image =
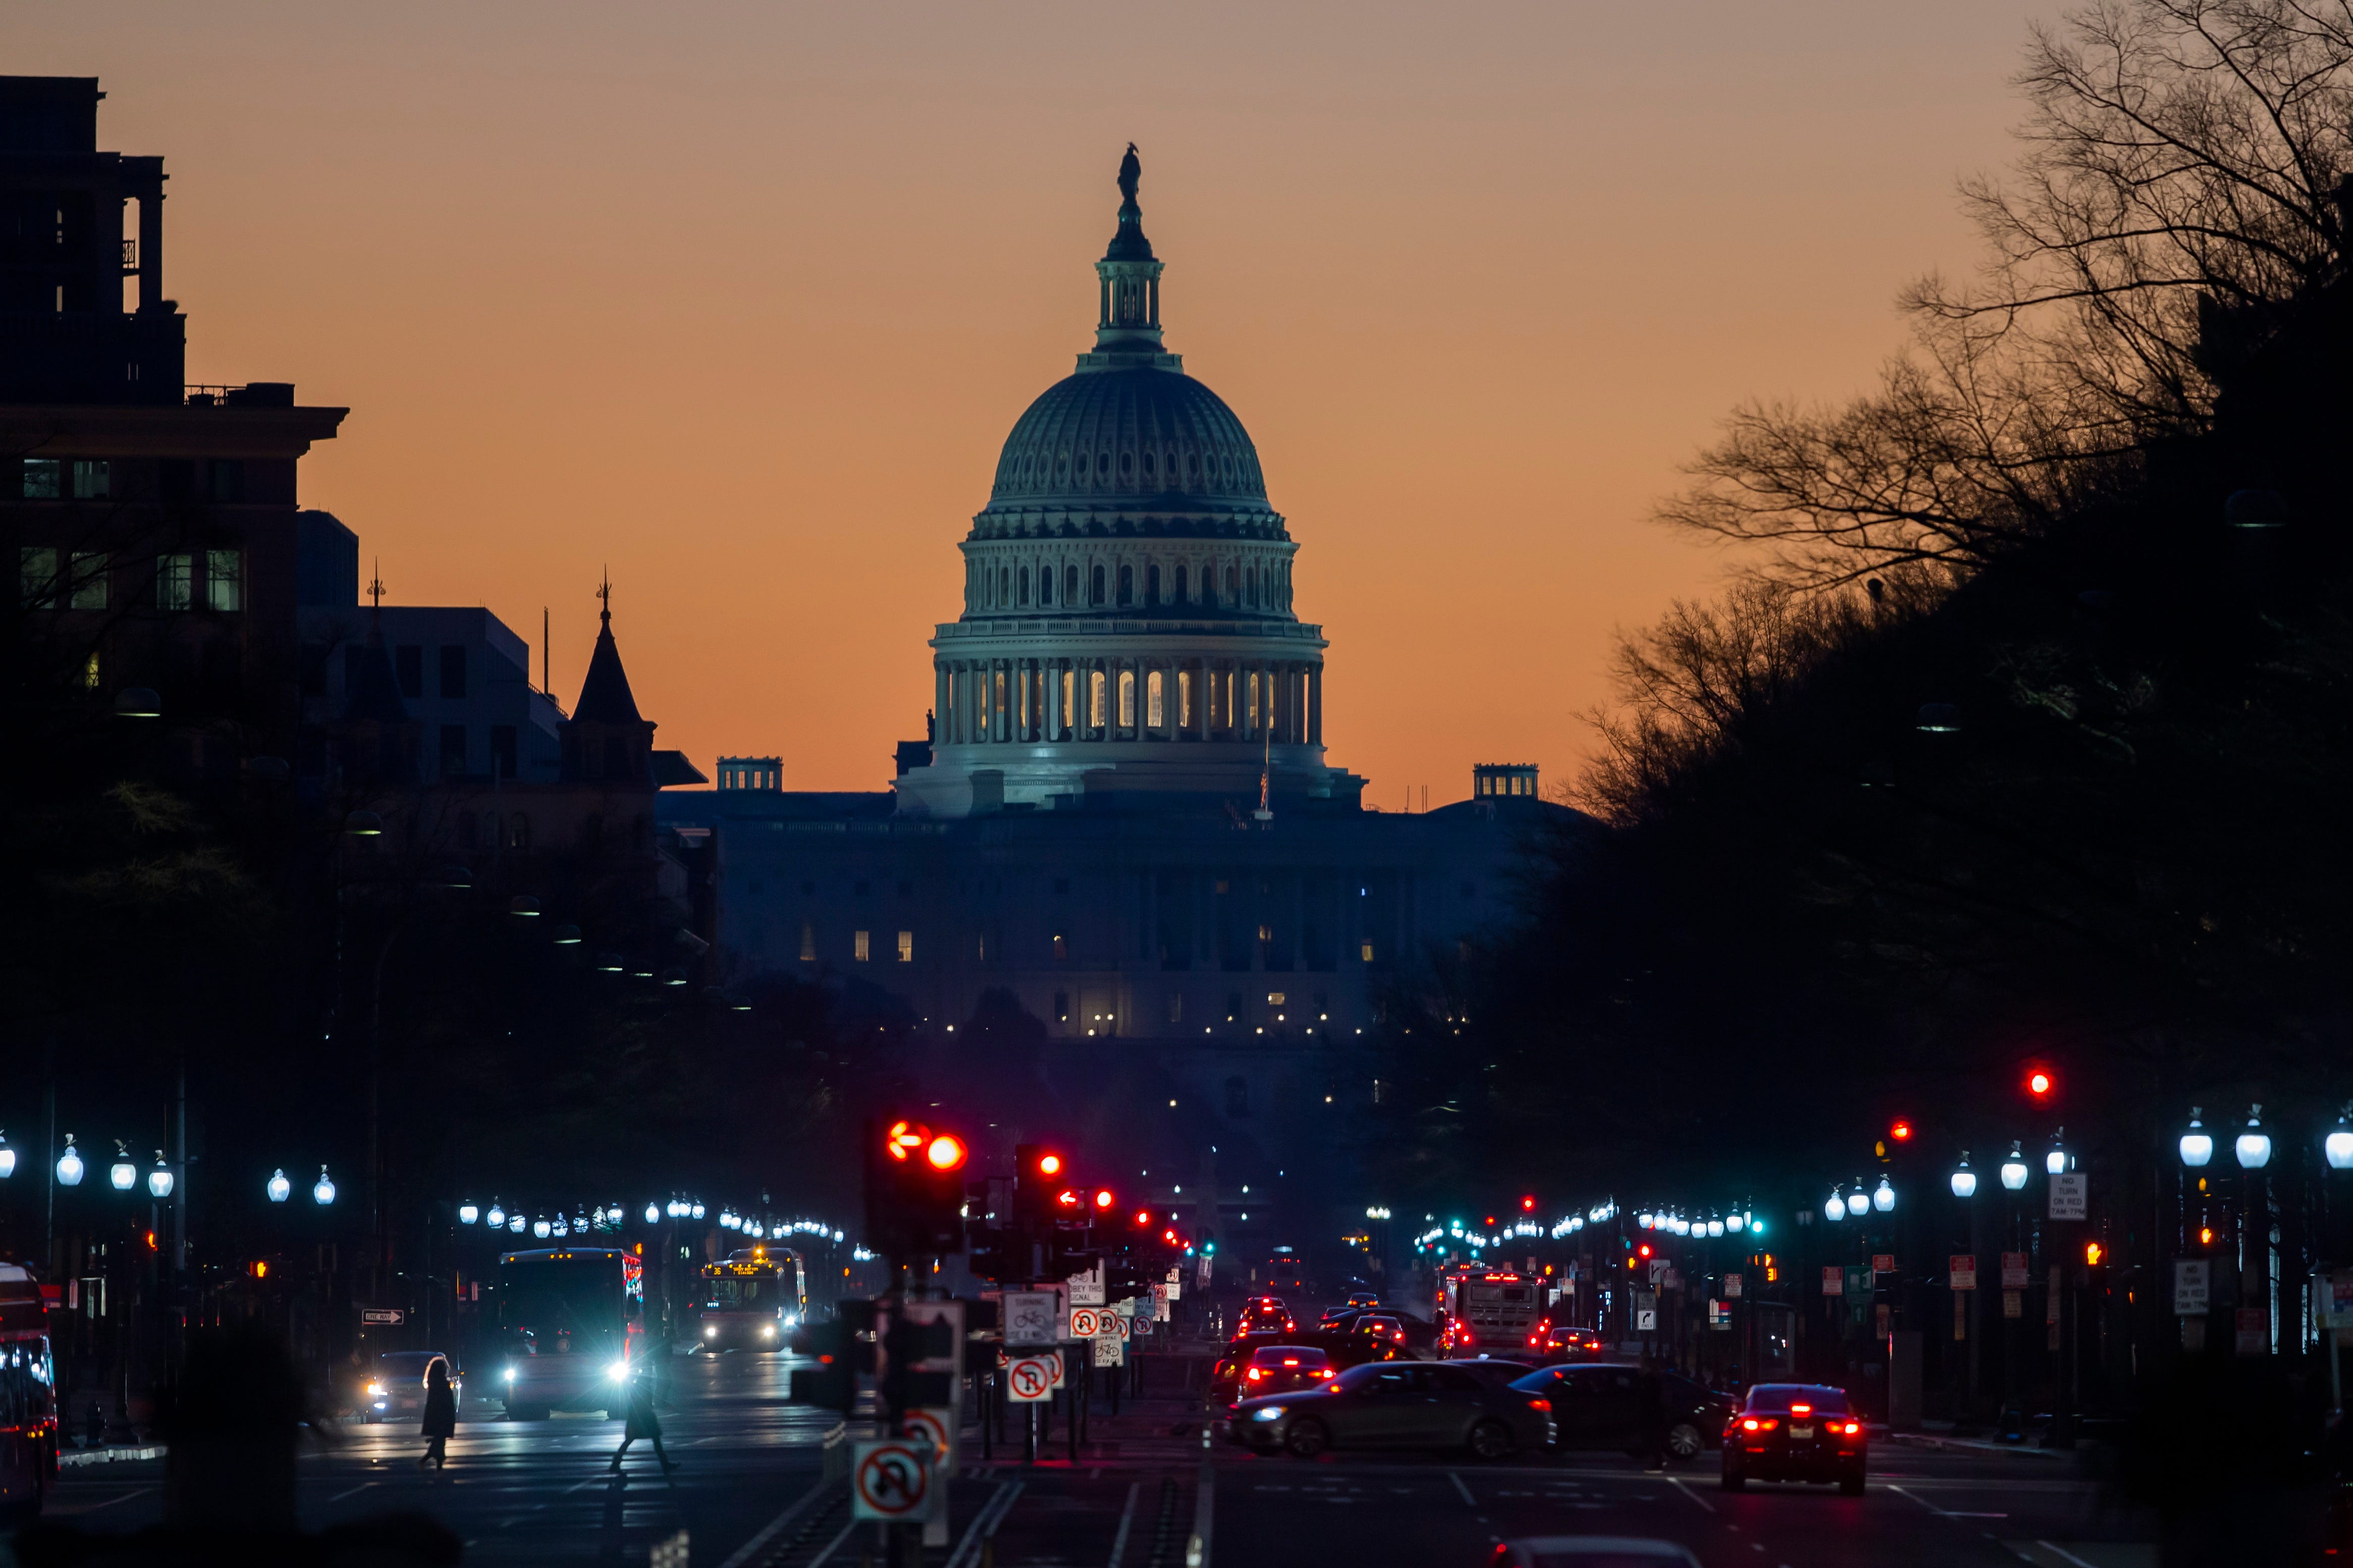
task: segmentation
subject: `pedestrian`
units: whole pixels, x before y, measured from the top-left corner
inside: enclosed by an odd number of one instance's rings
[[[1647,1470],[1663,1470],[1665,1466],[1667,1428],[1664,1383],[1654,1363],[1646,1359],[1635,1381],[1637,1450]]]
[[[639,1361],[629,1382],[625,1412],[624,1438],[612,1458],[610,1471],[620,1473],[622,1458],[634,1441],[641,1437],[649,1440],[664,1473],[677,1469],[675,1463],[669,1460],[662,1446],[659,1423],[655,1405],[656,1384],[653,1358],[649,1356]]]
[[[457,1409],[447,1358],[436,1355],[426,1368],[421,1434],[427,1441],[427,1453],[417,1461],[421,1469],[429,1464],[436,1469],[446,1468],[446,1442],[454,1436]]]

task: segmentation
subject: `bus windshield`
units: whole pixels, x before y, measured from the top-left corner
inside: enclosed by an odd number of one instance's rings
[[[629,1323],[642,1310],[642,1300],[631,1288],[642,1267],[638,1258],[623,1254],[600,1252],[565,1256],[514,1255],[501,1260],[500,1321],[502,1330],[528,1340],[536,1352],[565,1351],[588,1345],[625,1332]]]
[[[706,1280],[707,1306],[724,1309],[772,1308],[789,1304],[791,1293],[786,1283],[779,1275],[738,1275],[723,1276]]]

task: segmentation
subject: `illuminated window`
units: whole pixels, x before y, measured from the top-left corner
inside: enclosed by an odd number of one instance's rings
[[[531,824],[527,816],[518,813],[512,816],[510,826],[510,847],[526,851],[531,846]]]
[[[871,961],[871,945],[870,931],[863,930],[854,931],[853,945],[853,957],[856,962],[864,963]]]
[[[242,575],[240,552],[233,550],[209,550],[206,552],[206,593],[208,608],[219,612],[237,612],[242,609]]]
[[[1147,724],[1155,731],[1166,725],[1164,685],[1166,677],[1162,670],[1155,669],[1149,673],[1147,679]]]
[[[1260,677],[1257,671],[1251,671],[1246,679],[1246,721],[1248,731],[1255,733],[1260,726]]]
[[[156,603],[158,609],[182,611],[192,608],[193,595],[194,557],[191,552],[160,554],[157,560]]]
[[[1282,992],[1271,992],[1267,994],[1267,1001],[1270,1005],[1280,1007],[1285,1005],[1286,999],[1286,994]],[[1262,931],[1267,928],[1261,928]]]
[[[1177,675],[1177,704],[1179,727],[1189,729],[1195,724],[1194,692],[1194,678],[1190,670],[1182,670]]]
[[[69,586],[70,608],[78,609],[103,609],[107,607],[110,557],[103,552],[76,552],[71,558],[71,574]]]
[[[1135,679],[1134,670],[1124,670],[1119,673],[1119,724],[1124,729],[1134,727],[1135,720]]]
[[[27,609],[56,607],[58,590],[58,553],[54,548],[26,546],[19,551],[19,603]]]
[[[805,921],[802,925],[799,956],[801,962],[807,963],[816,961],[817,954],[813,922]]]
[[[1066,733],[1070,728],[1071,719],[1076,708],[1076,670],[1065,668],[1061,673],[1061,684],[1060,711],[1061,728]]]
[[[1375,946],[1371,941],[1367,940],[1361,943],[1361,962],[1367,963],[1375,963]]]
[[[1098,668],[1089,672],[1088,723],[1091,728],[1100,730],[1106,724],[1107,685],[1105,673]]]
[[[914,942],[913,933],[910,931],[902,931],[897,933],[897,952],[898,961],[903,963],[911,963],[913,958]]]
[[[57,500],[60,495],[62,465],[58,458],[24,458],[22,465],[21,497],[26,500]]]

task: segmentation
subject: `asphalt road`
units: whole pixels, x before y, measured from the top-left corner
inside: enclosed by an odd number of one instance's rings
[[[1424,1456],[1327,1455],[1311,1462],[1200,1445],[1198,1412],[1168,1396],[1096,1415],[1074,1465],[1058,1426],[1040,1465],[1023,1468],[1017,1441],[985,1466],[969,1430],[951,1499],[959,1568],[979,1568],[976,1518],[991,1521],[994,1568],[1184,1568],[1189,1538],[1206,1524],[1212,1568],[1298,1568],[1303,1563],[1482,1565],[1498,1540],[1548,1534],[1634,1535],[1679,1541],[1712,1568],[1940,1568],[2035,1563],[2041,1568],[2143,1568],[2154,1563],[2147,1521],[2111,1512],[2067,1458],[1875,1445],[1865,1496],[1757,1482],[1737,1496],[1715,1489],[1715,1458],[1655,1473],[1617,1455],[1577,1454],[1486,1464]],[[607,1471],[618,1424],[575,1416],[528,1424],[462,1419],[446,1473],[420,1474],[414,1461],[422,1446],[406,1426],[353,1426],[303,1462],[301,1507],[311,1526],[420,1508],[458,1531],[471,1563],[645,1562],[655,1543],[685,1528],[699,1568],[721,1568],[788,1510],[800,1509],[737,1568],[856,1568],[868,1536],[849,1527],[840,1487],[818,1490],[821,1439],[832,1418],[785,1404],[787,1358],[740,1355],[677,1361],[664,1440],[681,1468],[666,1479],[639,1443],[617,1482]],[[142,1462],[69,1471],[51,1513],[92,1530],[131,1530],[159,1517],[160,1465]]]

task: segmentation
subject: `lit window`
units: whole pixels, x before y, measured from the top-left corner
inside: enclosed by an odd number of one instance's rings
[[[910,931],[902,931],[897,933],[897,953],[898,961],[903,963],[911,963],[913,958],[914,943],[913,933]]]
[[[1061,689],[1059,722],[1064,731],[1068,730],[1071,715],[1076,709],[1076,671],[1066,668],[1061,675]]]
[[[207,606],[212,610],[221,612],[237,612],[242,609],[242,575],[240,552],[233,550],[209,550],[206,552]]]
[[[108,575],[110,557],[103,552],[77,552],[71,557],[71,575],[69,583],[69,606],[76,609],[106,609],[108,602]]]
[[[192,607],[193,595],[194,556],[189,552],[160,554],[157,561],[156,602],[158,609],[184,611]]]
[[[1100,670],[1089,671],[1089,726],[1099,730],[1104,726],[1106,720],[1107,686],[1105,673]]]
[[[88,657],[83,673],[85,689],[97,691],[101,683],[101,674],[100,655],[93,650]]]
[[[72,479],[74,498],[86,500],[109,498],[111,492],[111,465],[107,460],[74,460]]]
[[[1254,733],[1260,728],[1260,675],[1253,670],[1248,677],[1246,686],[1246,723],[1248,731]]]
[[[1156,730],[1165,727],[1164,672],[1155,669],[1149,673],[1147,683],[1147,721],[1149,727]]]
[[[815,937],[813,922],[804,921],[801,928],[799,960],[805,963],[814,962],[817,956]]]
[[[58,458],[24,458],[22,464],[22,498],[27,500],[55,500],[60,497],[62,465]]]
[[[1375,946],[1371,941],[1364,941],[1361,945],[1361,962],[1368,963],[1375,962]]]
[[[1191,729],[1195,723],[1194,676],[1190,670],[1181,670],[1177,678],[1177,696],[1178,723],[1181,728]]]
[[[853,946],[853,957],[856,962],[864,963],[871,961],[871,948],[870,932],[864,930],[859,930],[854,932]]]
[[[54,548],[26,546],[20,549],[19,593],[21,605],[26,608],[54,608],[58,592],[58,552]]]
[[[1270,992],[1267,996],[1269,1005],[1281,1006],[1285,1005],[1286,998],[1286,994],[1282,992]]]
[[[1135,678],[1133,670],[1122,670],[1119,679],[1119,723],[1122,728],[1132,728],[1135,721]]]

